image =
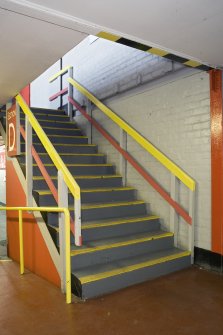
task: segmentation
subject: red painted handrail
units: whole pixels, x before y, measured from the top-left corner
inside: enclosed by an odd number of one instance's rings
[[[53,95],[49,98],[49,101],[53,101],[54,100],[58,97],[67,93],[68,93],[68,88],[65,88],[61,90],[60,91]]]
[[[32,145],[31,149],[32,155],[45,180],[57,204],[58,204],[58,192],[53,182],[44,165],[41,159],[35,149],[33,145]],[[21,134],[25,141],[26,141],[26,137],[25,139],[26,134],[24,129],[20,124],[20,130]],[[75,224],[72,218],[70,218],[71,230],[74,235]]]
[[[85,110],[75,101],[72,98],[68,97],[69,102],[78,109],[85,118],[104,136],[122,155],[139,173],[165,200],[172,206],[175,210],[188,224],[192,224],[192,219],[190,215],[184,210],[184,208],[171,198],[169,194],[154,180],[145,169],[141,167],[137,161],[126,151],[122,148],[120,146],[118,142],[112,138],[98,122],[87,114]]]

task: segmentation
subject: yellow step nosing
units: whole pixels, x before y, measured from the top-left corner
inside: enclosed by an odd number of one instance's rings
[[[79,279],[82,285],[85,284],[96,281],[119,275],[138,270],[148,267],[156,265],[170,261],[189,256],[192,254],[188,251],[185,251],[180,253],[176,253],[172,255],[162,257],[157,259],[151,260],[136,264],[132,265],[129,265],[124,267],[101,273],[80,277]]]
[[[164,233],[157,235],[150,235],[150,236],[133,239],[118,242],[104,245],[101,245],[84,249],[80,249],[74,250],[71,251],[71,256],[78,256],[78,255],[90,253],[95,252],[121,247],[125,247],[125,246],[137,244],[147,242],[164,238],[171,237],[173,236],[173,233],[169,233]]]
[[[38,115],[37,116],[39,115],[49,117],[50,116],[55,117],[68,118],[66,119],[70,118],[66,115],[62,115],[52,114],[47,114],[47,112],[45,113],[34,113],[34,116]]]
[[[72,121],[65,121],[51,120],[41,119],[36,120],[39,122],[47,122],[54,123],[69,124],[74,124],[72,125],[76,124],[71,122]],[[25,119],[21,117],[20,120],[25,120]]]
[[[79,128],[69,128],[55,127],[44,126],[41,128],[46,129],[50,129],[59,130],[63,130],[68,131],[66,130],[71,131],[81,131],[81,129]]]
[[[102,154],[89,154],[91,153],[87,154],[71,153],[57,153],[61,156],[82,156],[80,157],[84,156],[85,158],[85,156],[102,157],[106,155]],[[48,153],[38,153],[39,156],[44,156],[49,155]],[[25,152],[21,152],[20,155],[25,155]]]
[[[99,176],[95,175],[81,176],[77,175],[79,176],[72,176],[76,179],[104,179],[117,178],[121,178],[121,175],[105,175]],[[40,176],[33,176],[33,180],[44,180],[44,177]],[[53,179],[57,179],[59,177],[55,176],[50,176],[52,180]]]
[[[138,200],[136,201],[132,201],[120,202],[106,203],[102,204],[86,205],[82,205],[82,210],[92,209],[97,208],[105,208],[112,207],[123,206],[136,205],[141,204],[145,204],[145,202],[143,201]],[[71,209],[73,209],[72,207]]]
[[[81,193],[89,193],[104,192],[121,191],[131,190],[135,190],[134,188],[130,187],[125,187],[117,188],[113,187],[115,188],[101,188],[83,189],[82,188]],[[49,195],[53,193],[49,190],[34,190],[37,192],[41,195]]]
[[[64,138],[88,138],[87,136],[77,135],[78,136],[74,135],[61,135],[51,134],[47,134],[48,137],[54,137],[61,138],[59,137]],[[36,134],[34,134],[34,136],[39,136]]]
[[[78,166],[82,167],[83,165],[83,167],[87,166],[89,167],[94,166],[103,167],[110,166],[114,166],[111,164],[66,164],[66,166],[73,167],[71,166],[80,167]],[[47,164],[43,164],[45,165],[43,166],[52,167],[56,165],[50,163],[46,163]],[[35,167],[39,165],[35,164],[33,164],[34,167],[35,165]],[[20,164],[23,165],[25,165],[25,163]]]
[[[147,216],[149,217],[144,217],[142,218],[138,217],[124,220],[110,221],[102,223],[98,223],[88,224],[82,226],[82,230],[89,229],[104,227],[110,226],[114,226],[118,225],[131,223],[143,221],[150,221],[155,219],[159,219],[161,217],[157,216]]]

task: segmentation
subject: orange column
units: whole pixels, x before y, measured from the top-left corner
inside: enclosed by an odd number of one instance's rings
[[[30,106],[30,85],[27,85],[26,87],[22,89],[20,93],[24,99],[28,106]]]
[[[222,70],[210,70],[210,102],[211,124],[211,176],[212,206],[212,251],[216,253],[222,254],[223,246],[222,242],[223,238],[222,227],[223,229],[223,161],[223,139],[222,116]]]

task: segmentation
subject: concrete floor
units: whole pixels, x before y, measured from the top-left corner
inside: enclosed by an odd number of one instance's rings
[[[20,276],[18,264],[11,262],[0,262],[0,335],[22,335],[26,334],[57,335],[61,334],[72,335],[100,334],[111,335],[134,335],[142,334],[163,335],[196,335],[218,335],[223,334],[223,276],[195,268],[188,269],[183,271],[120,291],[110,295],[85,302],[77,302],[66,306],[64,297],[57,288],[40,278],[30,273]]]

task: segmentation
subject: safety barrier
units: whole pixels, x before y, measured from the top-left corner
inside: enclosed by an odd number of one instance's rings
[[[59,231],[59,236],[60,240],[64,237],[64,241],[59,241],[65,246],[60,251],[61,262],[63,269],[61,269],[61,276],[64,277],[64,289],[66,293],[66,303],[71,304],[71,272],[70,249],[70,214],[68,208],[56,207],[0,207],[0,211],[18,211],[19,215],[19,237],[20,271],[20,275],[24,274],[25,270],[24,263],[24,251],[23,228],[23,221],[22,212],[26,211],[31,212],[36,212],[34,211],[43,212],[56,212],[64,214],[64,226]]]
[[[191,252],[191,259],[193,264],[194,252],[194,228],[195,206],[195,194],[196,184],[194,180],[186,173],[151,143],[120,117],[98,99],[90,92],[73,78],[69,77],[68,82],[87,98],[92,103],[121,129],[119,143],[112,138],[89,114],[84,111],[82,107],[78,104],[68,95],[68,101],[80,111],[97,129],[116,148],[125,159],[125,165],[127,160],[140,174],[170,205],[170,222],[171,226],[170,228],[174,233],[174,242],[176,247],[178,244],[178,216],[181,216],[188,224],[189,234],[188,247]],[[166,192],[131,156],[127,151],[126,142],[127,134],[133,139],[168,170],[171,174],[171,186],[170,193]],[[177,202],[178,188],[178,181],[180,181],[186,186],[189,191],[189,208],[188,212]],[[121,168],[124,174],[127,168]]]

